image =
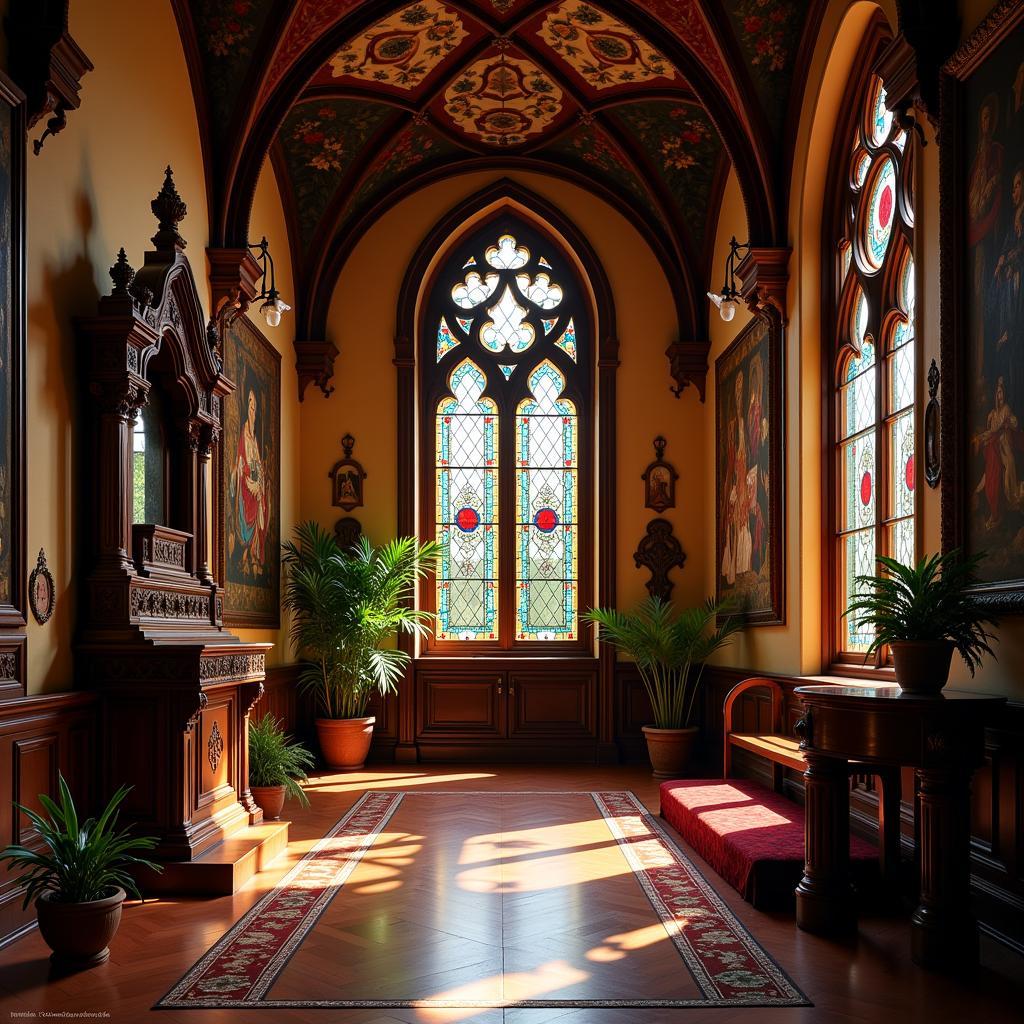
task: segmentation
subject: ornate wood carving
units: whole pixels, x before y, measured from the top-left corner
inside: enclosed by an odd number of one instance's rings
[[[106,790],[125,782],[133,784],[133,814],[139,827],[158,837],[157,858],[189,862],[261,816],[248,797],[247,715],[265,668],[266,644],[242,644],[222,627],[222,594],[210,571],[210,515],[219,515],[219,492],[207,480],[220,445],[222,400],[235,389],[226,376],[201,305],[179,227],[187,211],[169,168],[151,207],[159,225],[141,269],[134,272],[122,248],[111,270],[112,292],[99,301],[98,315],[78,321],[86,385],[93,398],[96,463],[93,495],[95,540],[85,557],[88,594],[79,644],[80,676],[100,692],[105,736],[101,782]],[[166,448],[164,523],[133,523],[132,435],[134,422],[156,389],[166,401],[161,441]],[[226,756],[228,786],[202,792],[203,755],[215,771]],[[217,711],[220,723],[204,747],[195,726],[205,712]],[[160,772],[152,772],[150,762],[153,742],[161,758]]]
[[[55,604],[55,586],[53,577],[48,567],[44,549],[40,548],[36,565],[29,578],[29,603],[33,614],[37,621],[41,625],[46,623],[52,615]]]
[[[741,296],[755,315],[769,316],[773,310],[779,317],[783,326],[788,322],[786,310],[786,293],[789,279],[788,264],[792,249],[788,247],[752,247],[736,269],[736,275],[742,282],[740,290]]]
[[[332,483],[332,504],[348,512],[363,505],[363,482],[368,475],[360,463],[351,457],[356,439],[347,432],[341,440],[343,451],[343,458],[335,463],[328,475]]]
[[[259,282],[262,272],[260,265],[248,248],[221,248],[211,247],[206,249],[210,265],[211,294],[215,320],[227,327],[237,317],[246,313],[259,291]]]
[[[28,103],[28,129],[32,129],[42,117],[49,115],[44,132],[32,145],[37,156],[46,137],[57,134],[65,127],[68,112],[79,107],[81,78],[93,68],[93,64],[68,32],[68,11],[71,0],[13,0],[7,20],[8,53],[12,75],[26,94]]]
[[[656,458],[646,468],[642,476],[645,486],[645,507],[660,513],[676,506],[675,489],[678,473],[672,464],[664,460],[664,452],[667,445],[665,438],[659,435],[653,442]]]
[[[940,375],[937,364],[933,357],[928,373],[928,389],[929,397],[924,416],[924,438],[925,478],[929,487],[934,488],[939,485],[941,474],[940,420],[940,409],[937,396],[940,382]]]
[[[672,522],[662,518],[655,518],[648,523],[645,535],[634,554],[634,561],[637,568],[647,568],[652,576],[645,584],[650,595],[665,601],[669,601],[674,584],[668,575],[673,567],[684,568],[686,556],[678,540],[673,534]]]
[[[669,346],[666,352],[670,365],[670,374],[676,384],[670,389],[678,399],[687,386],[692,385],[696,388],[701,402],[705,401],[706,378],[708,369],[708,355],[710,348],[710,343],[706,341],[687,341],[677,340]]]
[[[327,341],[295,340],[299,400],[303,401],[307,386],[311,383],[315,384],[327,399],[336,389],[329,383],[334,374],[334,362],[339,353],[335,345]]]

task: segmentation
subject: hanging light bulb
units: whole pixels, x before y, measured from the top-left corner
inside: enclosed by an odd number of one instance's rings
[[[272,288],[266,299],[260,307],[260,311],[269,327],[276,327],[280,324],[282,313],[291,309],[290,305],[286,304]]]
[[[738,250],[744,250],[749,251],[749,243],[739,244],[734,236],[730,242],[730,251],[726,261],[725,278],[721,293],[707,292],[708,297],[718,310],[722,320],[727,323],[733,321],[738,308],[737,300],[739,293],[736,288],[735,275],[735,261]]]
[[[249,243],[249,248],[258,251],[262,270],[262,289],[257,299],[264,299],[259,308],[261,313],[264,317],[268,327],[274,328],[280,324],[282,313],[286,312],[292,308],[281,299],[276,287],[274,264],[265,235],[259,243]],[[269,287],[267,274],[269,268]]]

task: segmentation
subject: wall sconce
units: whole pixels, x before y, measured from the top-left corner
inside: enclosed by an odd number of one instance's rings
[[[259,252],[258,258],[262,269],[262,289],[256,300],[263,300],[259,308],[266,321],[268,327],[274,328],[280,324],[282,313],[292,308],[282,300],[276,288],[274,264],[265,235],[259,243],[248,243],[249,249]],[[267,277],[269,265],[269,290],[267,286]]]
[[[707,292],[708,297],[717,308],[723,321],[728,322],[733,320],[737,309],[739,293],[735,286],[735,268],[737,253],[742,250],[741,256],[745,256],[750,250],[750,243],[739,244],[734,235],[730,241],[730,251],[726,261],[725,270],[725,277],[721,293]]]

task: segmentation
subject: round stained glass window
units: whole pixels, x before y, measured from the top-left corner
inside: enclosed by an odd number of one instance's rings
[[[885,157],[872,176],[870,189],[867,198],[867,214],[864,224],[864,255],[871,267],[877,269],[882,266],[891,236],[896,204],[896,177],[895,166],[889,157]]]

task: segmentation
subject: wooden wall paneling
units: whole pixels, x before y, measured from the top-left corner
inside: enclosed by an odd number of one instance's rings
[[[417,672],[417,741],[422,742],[434,738],[455,742],[461,740],[502,739],[507,735],[505,701],[506,673],[485,670],[475,671],[452,670]]]
[[[595,700],[597,677],[592,674],[577,675],[559,672],[554,677],[523,672],[508,672],[508,735],[512,738],[558,739],[562,740],[570,738],[596,739]]]
[[[73,792],[79,810],[88,813],[96,811],[93,778],[96,751],[97,721],[95,695],[85,692],[69,692],[21,698],[0,703],[0,765],[7,766],[0,776],[0,845],[16,842],[31,842],[31,834],[22,815],[16,811],[15,802],[37,810],[40,791],[56,797],[58,772],[63,774]],[[0,869],[0,947],[18,937],[35,924],[34,909],[21,910],[21,893],[14,888],[12,876],[6,869]]]

